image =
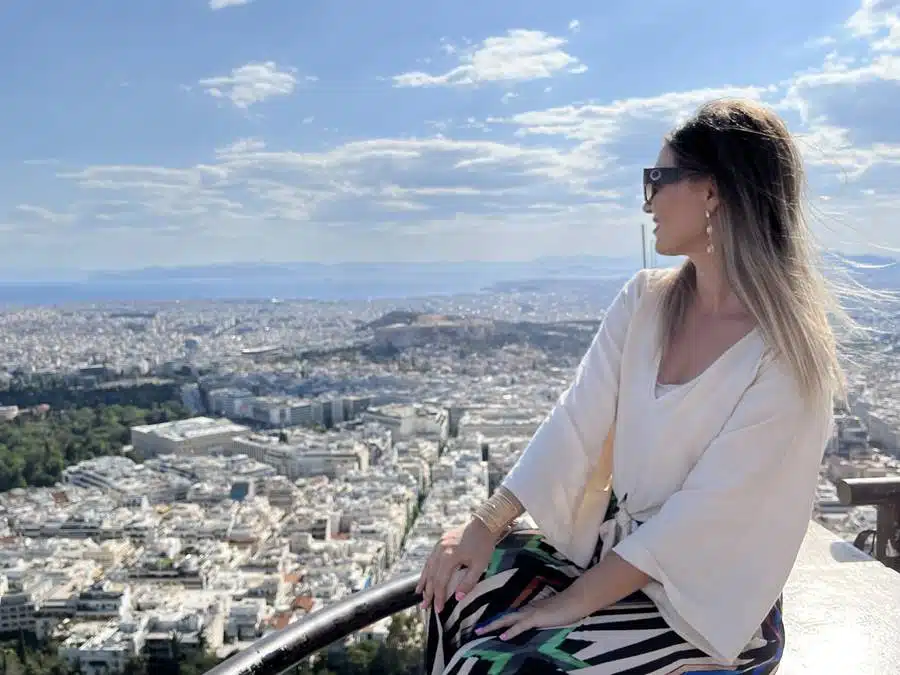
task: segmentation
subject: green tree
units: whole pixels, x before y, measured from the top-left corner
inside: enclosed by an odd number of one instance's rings
[[[3,651],[3,658],[2,663],[3,667],[1,672],[5,675],[25,675],[25,670],[15,650],[16,649],[6,648]]]
[[[54,411],[43,417],[23,416],[11,422],[0,424],[0,492],[20,487],[45,487],[53,485],[59,481],[65,466],[95,457],[120,453],[130,439],[130,427],[137,425],[187,417],[187,412],[176,401],[142,408],[131,405],[103,405],[97,408],[76,408]]]

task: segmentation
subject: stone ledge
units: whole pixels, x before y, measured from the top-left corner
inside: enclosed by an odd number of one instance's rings
[[[887,675],[900,670],[900,575],[840,539],[812,521],[784,593],[784,616],[786,627],[786,649],[778,675]]]

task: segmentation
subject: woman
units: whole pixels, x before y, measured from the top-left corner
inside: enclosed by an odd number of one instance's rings
[[[428,613],[426,656],[428,673],[536,673],[577,671],[586,675],[717,672],[765,674],[776,672],[784,644],[780,596],[807,528],[819,467],[831,427],[833,400],[844,388],[827,312],[836,308],[812,260],[810,236],[803,219],[802,161],[786,127],[771,111],[753,102],[723,99],[706,105],[667,137],[654,168],[644,171],[645,211],[653,215],[658,253],[685,256],[687,261],[675,271],[642,271],[627,283],[612,304],[572,383],[498,489],[464,528],[444,534],[423,570],[419,585]],[[539,530],[508,530],[516,517],[527,510]]]

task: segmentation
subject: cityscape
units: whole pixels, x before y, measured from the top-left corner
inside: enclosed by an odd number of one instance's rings
[[[54,645],[59,662],[91,674],[124,672],[141,658],[152,666],[191,652],[216,663],[266,635],[368,587],[419,568],[442,531],[463,522],[506,473],[571,378],[613,295],[627,277],[615,272],[579,280],[522,280],[477,293],[359,301],[270,300],[122,303],[6,308],[0,326],[1,403],[0,450],[0,634],[32,634],[39,643]],[[900,413],[897,409],[898,314],[888,308],[855,317],[869,331],[844,347],[851,387],[850,408],[836,410],[835,433],[825,454],[813,518],[850,542],[861,531],[875,527],[874,507],[846,507],[838,501],[833,482],[839,478],[900,475]],[[75,424],[85,401],[101,412],[82,429],[94,445],[63,449],[63,462],[51,459],[54,425]],[[382,621],[353,637],[385,641],[391,621]],[[109,415],[119,415],[120,435],[111,439],[91,430],[109,423]],[[14,443],[28,444],[24,457]]]

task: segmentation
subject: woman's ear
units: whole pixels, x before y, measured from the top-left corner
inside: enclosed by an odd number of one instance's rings
[[[707,188],[706,199],[706,211],[711,214],[716,211],[720,204],[719,196],[717,187],[714,181],[710,181]]]

